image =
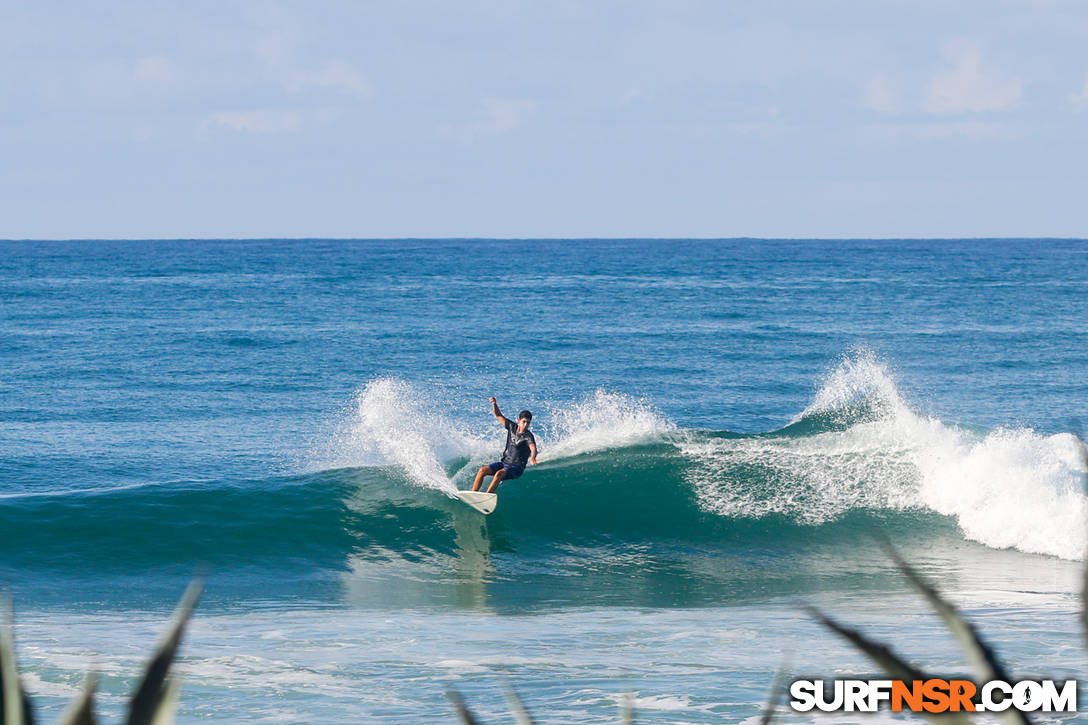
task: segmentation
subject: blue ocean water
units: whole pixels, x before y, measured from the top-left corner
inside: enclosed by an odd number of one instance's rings
[[[967,669],[940,625],[889,567],[873,536],[884,533],[976,619],[1018,674],[1088,672],[1076,618],[1088,510],[1081,452],[1088,387],[1088,242],[1077,240],[181,240],[141,241],[0,242],[0,582],[15,597],[19,654],[28,688],[47,716],[59,713],[91,665],[102,671],[103,709],[116,716],[170,609],[194,573],[207,571],[207,588],[182,656],[181,722],[216,717],[247,722],[450,721],[444,691],[456,687],[485,718],[501,719],[503,682],[511,682],[545,722],[612,722],[623,693],[634,693],[640,722],[736,722],[758,715],[774,672],[785,659],[800,673],[869,672],[869,664],[814,625],[797,605],[810,601],[889,640],[931,670]],[[488,413],[492,394],[508,415],[532,408],[542,463],[500,490],[499,509],[485,520],[450,497],[501,450],[504,434]]]

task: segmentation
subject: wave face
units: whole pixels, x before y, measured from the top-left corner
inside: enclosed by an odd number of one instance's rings
[[[973,430],[915,412],[904,400],[885,366],[865,352],[849,357],[827,375],[810,405],[783,429],[759,434],[680,428],[643,401],[602,391],[548,411],[538,429],[542,463],[502,488],[498,510],[484,521],[451,497],[456,488],[468,488],[477,466],[494,458],[501,438],[492,427],[475,429],[443,418],[425,393],[398,379],[378,379],[360,389],[336,433],[311,453],[308,473],[260,480],[193,482],[105,491],[9,496],[0,503],[1,552],[5,567],[62,570],[169,566],[183,569],[202,561],[214,566],[363,572],[394,565],[400,573],[461,571],[467,551],[484,552],[492,561],[479,565],[498,576],[645,570],[682,561],[689,579],[693,568],[722,568],[729,556],[799,555],[810,541],[854,547],[876,529],[923,537],[960,535],[988,546],[1079,560],[1085,552],[1086,476],[1081,442],[1071,434],[1044,436],[1027,429]]]
[[[846,357],[826,376],[810,404],[783,429],[760,434],[682,429],[656,412],[645,402],[601,391],[578,402],[550,410],[551,425],[540,431],[542,465],[503,491],[503,511],[519,505],[521,489],[533,488],[532,502],[545,509],[557,497],[556,522],[586,517],[600,528],[605,512],[620,510],[628,523],[653,520],[662,532],[704,531],[706,537],[772,520],[795,526],[814,527],[838,521],[852,513],[949,516],[967,538],[994,547],[1080,560],[1087,549],[1084,444],[1073,434],[1044,436],[1024,427],[979,431],[919,413],[906,402],[886,365],[864,349]],[[411,484],[449,494],[469,483],[476,466],[494,456],[495,436],[441,422],[439,438],[418,427],[414,401],[426,400],[426,395],[400,381],[382,380],[369,384],[357,397],[353,421],[334,439],[339,463],[352,466],[395,465]],[[580,501],[573,512],[566,496]]]

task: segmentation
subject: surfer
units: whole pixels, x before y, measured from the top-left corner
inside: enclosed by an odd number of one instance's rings
[[[494,397],[489,397],[495,419],[508,431],[504,455],[500,461],[482,467],[478,470],[472,490],[477,491],[481,488],[484,478],[489,475],[494,475],[486,493],[494,493],[502,481],[518,478],[524,471],[526,463],[536,464],[537,449],[534,435],[528,428],[532,417],[531,411],[524,410],[520,412],[516,423],[503,416]]]

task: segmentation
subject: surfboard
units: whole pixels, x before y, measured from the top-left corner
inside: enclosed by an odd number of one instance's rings
[[[458,491],[457,496],[460,500],[483,514],[487,515],[494,511],[497,505],[497,494],[475,491]]]

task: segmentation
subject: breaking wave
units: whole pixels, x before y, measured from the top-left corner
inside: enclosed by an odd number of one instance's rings
[[[877,527],[959,534],[990,547],[1075,559],[1085,557],[1087,508],[1084,444],[1073,434],[1045,435],[1023,427],[978,431],[917,412],[904,398],[885,364],[864,351],[847,358],[827,374],[810,404],[783,429],[758,434],[680,428],[645,401],[604,390],[546,410],[535,423],[542,463],[502,488],[498,510],[485,520],[489,537],[525,551],[531,539],[542,557],[574,543],[624,542],[625,547],[677,542],[703,548],[818,536],[830,540]],[[501,431],[482,411],[478,425],[463,424],[406,381],[384,378],[370,382],[358,391],[335,433],[312,452],[307,473],[243,482],[214,481],[8,498],[0,502],[0,529],[8,532],[0,552],[10,565],[95,560],[121,567],[134,560],[169,562],[342,561],[346,552],[375,552],[400,557],[450,552],[466,516],[477,516],[451,497],[456,489],[469,487],[476,467],[493,458],[502,442]],[[81,547],[70,547],[70,531],[81,532]]]

